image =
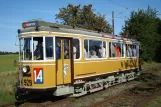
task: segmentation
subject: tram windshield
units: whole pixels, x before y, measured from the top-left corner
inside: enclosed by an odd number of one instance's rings
[[[31,42],[32,42],[31,38],[21,38],[20,41],[20,50],[21,60],[31,60],[32,58],[32,51],[31,44],[32,46]]]
[[[44,41],[43,41],[43,37],[24,37],[26,38],[21,38],[20,41],[20,56],[21,60],[44,60],[45,57],[45,60],[54,60],[54,56],[53,47],[54,43],[53,45],[53,37],[45,37],[45,41]],[[43,42],[44,42],[46,43],[44,44]]]

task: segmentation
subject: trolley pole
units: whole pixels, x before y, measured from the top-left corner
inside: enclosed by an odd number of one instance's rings
[[[113,30],[113,36],[114,34],[114,11],[112,11],[112,30],[113,28],[112,32]]]

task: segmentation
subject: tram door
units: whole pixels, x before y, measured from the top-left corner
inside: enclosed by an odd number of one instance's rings
[[[57,85],[66,84],[73,84],[74,75],[73,68],[74,64],[73,66],[73,53],[72,38],[64,38],[56,37],[55,44],[56,42],[56,49],[55,47],[56,51],[56,75]]]

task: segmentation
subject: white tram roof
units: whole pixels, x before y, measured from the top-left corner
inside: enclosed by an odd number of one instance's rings
[[[136,43],[140,43],[139,42],[133,39],[124,38],[116,36],[114,36],[110,34],[96,31],[84,29],[83,28],[73,27],[68,25],[64,25],[55,23],[47,22],[40,20],[33,20],[35,21],[31,21],[22,23],[22,27],[24,27],[17,32],[22,33],[37,31],[42,31],[57,32],[65,33],[80,34],[93,36],[100,37],[109,38],[114,39],[121,40],[123,39],[127,41],[131,41]]]

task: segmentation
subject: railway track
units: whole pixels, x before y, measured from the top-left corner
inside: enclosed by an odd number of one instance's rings
[[[116,96],[106,99],[100,102],[96,103],[92,105],[89,106],[94,107],[101,106],[102,104],[111,103],[114,101],[116,101],[121,98],[126,97],[124,98],[128,97],[127,98],[131,95],[130,90],[128,93],[126,92]],[[44,106],[46,107],[52,105],[60,105],[62,104],[71,102],[73,98],[67,98],[63,99],[60,99],[56,101],[49,102],[51,101],[48,102],[50,103],[41,103],[40,106]],[[149,78],[149,75],[153,75],[149,72],[152,70],[153,70],[157,71],[161,66],[161,65],[158,65],[144,69],[142,69],[143,74],[142,72],[141,77],[142,78]],[[9,107],[22,105],[26,104],[26,102],[22,103],[23,102],[11,102],[11,103],[0,105],[0,107]],[[134,94],[131,96],[140,96],[140,99],[142,96],[144,100],[145,99],[145,95],[141,94]],[[141,105],[140,103],[137,105],[134,106],[139,106],[139,104]],[[115,86],[121,85],[123,84],[119,84]],[[148,73],[144,73],[148,71],[149,71]],[[114,87],[113,85],[111,88]],[[30,103],[31,105],[33,104],[31,103]],[[125,82],[124,84],[126,84]],[[131,90],[133,90],[132,88]],[[141,102],[143,102],[142,100]]]
[[[155,95],[161,94],[161,88],[159,91],[155,92],[154,91],[148,92],[150,93],[147,95],[148,94],[139,93],[135,94],[137,93],[132,93],[129,91],[130,92],[125,92],[116,96],[109,98],[105,99],[102,101],[95,103],[89,106],[92,107],[109,107],[107,106],[114,107],[118,107],[116,106],[123,107],[127,107],[125,106],[132,107],[142,107],[146,106],[147,102],[154,98],[155,97],[157,96]],[[148,89],[148,90],[152,88],[145,87],[141,89],[146,89],[144,90]],[[153,94],[151,95],[150,96],[149,94]],[[135,89],[137,87],[136,85]]]
[[[149,84],[146,84],[146,85],[142,83],[143,84],[139,84],[132,88],[127,90],[125,90],[125,92],[109,98],[107,98],[101,101],[90,105],[90,107],[109,107],[107,106],[114,107],[127,107],[125,106],[132,107],[142,107],[146,106],[147,102],[151,101],[153,99],[159,95],[161,94],[161,79],[157,79],[149,78],[151,76],[149,75],[154,76],[153,74],[149,73],[150,74],[146,73],[145,73],[144,77],[148,78],[149,79],[153,80],[154,81]]]

